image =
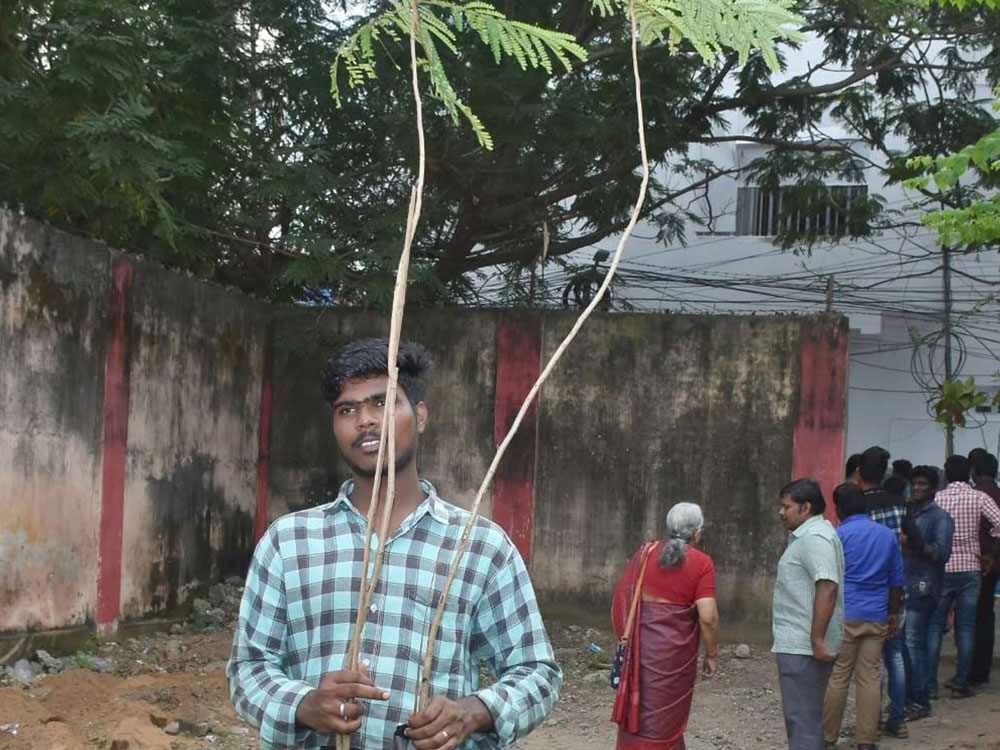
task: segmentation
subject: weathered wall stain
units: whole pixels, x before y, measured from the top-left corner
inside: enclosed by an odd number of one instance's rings
[[[174,610],[182,603],[183,594],[231,575],[244,575],[253,547],[253,515],[244,508],[234,507],[214,481],[215,461],[211,457],[197,454],[181,461],[167,477],[148,477],[146,494],[150,501],[152,527],[159,532],[150,542],[156,549],[147,583],[148,601],[152,610]]]
[[[0,631],[82,624],[92,619],[96,600],[97,541],[100,512],[100,452],[104,357],[106,347],[104,301],[108,286],[109,252],[98,244],[64,237],[36,223],[0,211],[0,268],[4,269],[0,298]]]

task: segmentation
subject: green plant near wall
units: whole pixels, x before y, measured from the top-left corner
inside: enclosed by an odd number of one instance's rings
[[[944,382],[938,394],[933,397],[931,403],[935,421],[943,425],[948,435],[948,445],[952,446],[956,428],[965,428],[967,423],[967,415],[977,407],[985,405],[989,397],[984,393],[979,391],[973,377],[969,377],[963,380],[959,379]]]

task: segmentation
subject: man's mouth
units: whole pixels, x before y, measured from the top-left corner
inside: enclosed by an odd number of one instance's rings
[[[380,439],[378,435],[365,435],[360,438],[354,443],[354,447],[359,448],[362,452],[372,454],[378,454]]]

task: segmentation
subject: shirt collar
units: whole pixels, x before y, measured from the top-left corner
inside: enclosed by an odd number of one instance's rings
[[[871,521],[870,517],[865,513],[856,513],[858,514],[853,514],[842,520],[840,524],[842,526],[846,524],[851,523],[858,521]]]
[[[425,493],[425,498],[417,508],[410,516],[414,522],[426,514],[445,525],[449,524],[449,515],[444,503],[431,483],[420,478],[420,483]],[[355,487],[355,480],[347,480],[341,486],[337,496],[331,507],[335,510],[349,510],[360,516],[364,517],[350,499]],[[404,520],[403,526],[409,526]]]
[[[813,515],[792,532],[792,535],[797,538],[802,536],[810,531],[815,526],[825,520],[821,514],[817,515]]]

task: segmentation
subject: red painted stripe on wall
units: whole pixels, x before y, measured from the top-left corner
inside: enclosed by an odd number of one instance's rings
[[[517,547],[526,563],[530,562],[534,511],[534,482],[537,446],[538,412],[536,400],[527,413],[498,468],[494,484],[493,501],[493,518],[508,534]],[[500,319],[497,331],[497,366],[494,414],[494,439],[496,446],[504,438],[526,396],[540,373],[542,341],[540,318],[531,314],[504,313]]]
[[[271,423],[273,396],[274,342],[273,324],[269,324],[265,339],[259,424],[259,442],[257,476],[257,501],[255,519],[255,541],[259,541],[266,531],[269,521],[269,504],[268,500]]]
[[[102,454],[102,491],[96,619],[99,627],[114,629],[120,613],[122,549],[124,498],[128,440],[129,397],[129,296],[133,275],[133,266],[125,256],[118,256],[113,259],[111,271],[110,314],[111,328],[105,370]]]
[[[814,478],[820,483],[826,503],[826,516],[832,520],[836,517],[832,499],[833,489],[843,481],[843,466],[846,441],[848,334],[845,319],[821,318],[805,324],[800,345],[800,380],[799,407],[793,446],[793,478]]]

